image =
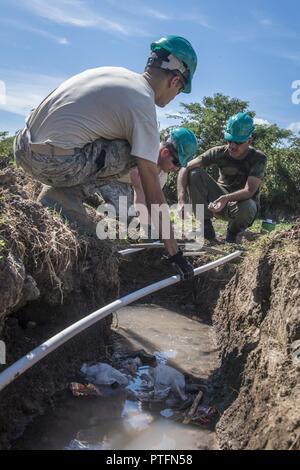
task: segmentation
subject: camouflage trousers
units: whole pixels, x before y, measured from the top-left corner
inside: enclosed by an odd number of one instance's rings
[[[204,219],[210,219],[214,217],[228,221],[228,228],[231,232],[236,233],[241,232],[253,224],[258,212],[258,207],[256,201],[249,199],[237,202],[229,202],[221,212],[217,214],[212,214],[212,212],[208,210],[209,203],[214,201],[224,194],[228,194],[228,192],[212,178],[208,174],[204,169],[195,169],[190,172],[188,178],[188,188],[194,214],[196,213],[196,204],[204,204]]]
[[[119,195],[127,196],[132,199],[132,189],[130,184],[118,182],[119,177],[129,173],[130,169],[136,165],[135,157],[131,156],[131,147],[126,140],[117,139],[112,141],[100,138],[91,143],[87,144],[82,148],[75,148],[73,155],[55,155],[51,151],[51,146],[45,146],[50,149],[45,153],[38,153],[34,149],[40,146],[31,142],[30,130],[26,127],[17,134],[14,143],[15,162],[34,178],[48,186],[60,188],[67,187],[78,187],[86,199],[100,190],[103,199],[117,206]]]
[[[129,207],[133,205],[134,201],[134,192],[133,188],[131,184],[117,181],[113,181],[108,184],[102,185],[101,187],[97,188],[95,192],[98,194],[100,193],[101,197],[104,199],[105,203],[111,204],[115,207],[117,216],[121,210],[120,205],[126,205],[126,212],[128,211]],[[120,196],[128,198],[120,200]]]

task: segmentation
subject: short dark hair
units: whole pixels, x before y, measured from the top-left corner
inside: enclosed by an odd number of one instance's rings
[[[148,60],[145,69],[146,72],[153,71],[151,70],[156,69],[160,70],[166,74],[164,75],[171,76],[179,76],[182,82],[185,84],[187,79],[184,76],[179,70],[173,69],[175,70],[162,69],[160,66],[163,60],[164,61],[169,61],[168,56],[169,58],[170,52],[163,48],[161,48],[151,55]],[[183,66],[187,67],[185,63],[183,61]]]
[[[172,142],[173,141],[168,141],[169,136],[167,136],[165,142],[164,140],[163,146],[168,149],[173,156],[177,157],[178,153],[177,154],[177,150],[175,146]]]

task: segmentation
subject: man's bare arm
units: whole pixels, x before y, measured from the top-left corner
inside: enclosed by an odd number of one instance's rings
[[[259,178],[253,176],[249,176],[243,189],[236,191],[227,195],[228,197],[228,201],[241,201],[252,198],[261,185],[263,181]]]
[[[253,176],[249,176],[243,189],[224,195],[223,195],[209,205],[209,210],[214,213],[217,213],[222,211],[228,202],[237,202],[249,199],[254,196],[254,195],[259,188],[262,182],[261,179]]]

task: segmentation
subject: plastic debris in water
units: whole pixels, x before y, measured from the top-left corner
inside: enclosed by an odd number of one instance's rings
[[[138,414],[132,414],[126,417],[124,420],[125,427],[129,430],[142,431],[148,428],[153,421],[155,417],[147,413],[141,412]]]
[[[207,424],[219,413],[218,409],[214,406],[200,405],[197,410],[195,415],[192,417],[192,421],[198,423],[203,424]]]
[[[160,415],[161,415],[166,418],[169,418],[173,416],[174,414],[174,412],[170,409],[168,408],[160,411]]]
[[[108,364],[104,363],[100,363],[89,365],[84,363],[80,370],[86,377],[88,381],[98,385],[111,385],[117,383],[124,386],[128,385],[128,378],[118,370],[114,368]]]
[[[175,369],[165,364],[161,364],[156,367],[150,370],[150,372],[153,378],[154,390],[154,398],[159,398],[163,399],[167,398],[170,392],[171,391],[182,400],[186,400],[187,398],[185,391],[185,379],[183,374]]]
[[[84,396],[104,396],[101,392],[95,385],[91,384],[83,384],[75,382],[70,383],[70,388],[72,393],[75,397]]]
[[[106,441],[100,444],[89,444],[88,442],[77,440],[79,439],[73,439],[68,446],[65,447],[65,450],[109,450],[111,449],[110,444]]]
[[[168,360],[168,359],[172,359],[176,357],[177,355],[177,351],[172,349],[167,350],[163,351],[157,352],[159,351],[154,352],[154,354],[156,358],[158,364],[167,364]]]

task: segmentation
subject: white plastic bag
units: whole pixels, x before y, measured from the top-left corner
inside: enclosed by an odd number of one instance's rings
[[[185,391],[185,380],[184,375],[175,369],[167,365],[161,364],[154,368],[152,368],[150,373],[153,378],[154,388],[154,397],[163,399],[167,397],[171,391],[176,395],[180,397],[182,401],[187,399]]]
[[[86,377],[87,380],[92,383],[98,385],[111,385],[116,382],[120,385],[124,385],[124,386],[128,385],[128,378],[123,374],[119,371],[108,364],[104,363],[99,363],[88,366],[85,362],[80,370]]]

